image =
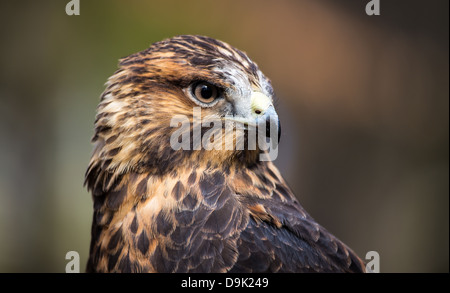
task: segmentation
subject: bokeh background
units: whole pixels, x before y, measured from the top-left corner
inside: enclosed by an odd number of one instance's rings
[[[0,5],[0,272],[64,272],[66,251],[79,251],[83,270],[88,256],[92,205],[90,196],[83,186],[84,173],[90,157],[95,109],[106,80],[116,69],[118,59],[146,48],[153,42],[179,34],[203,34],[223,40],[247,52],[273,82],[278,98],[277,105],[283,127],[279,157],[275,162],[301,202],[314,218],[350,246],[363,258],[368,251],[375,250],[381,255],[381,272],[449,272],[449,2],[445,0],[418,1],[408,0],[381,0],[381,15],[368,17],[365,13],[366,0],[340,1],[333,0],[275,1],[266,0],[240,1],[206,1],[81,0],[81,16],[66,16],[65,7],[69,0],[40,1],[4,0]]]

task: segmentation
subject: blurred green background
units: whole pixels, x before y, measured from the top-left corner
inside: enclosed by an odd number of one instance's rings
[[[118,59],[146,48],[153,42],[179,34],[202,34],[223,40],[247,52],[272,81],[279,100],[277,105],[283,127],[279,157],[275,162],[303,205],[315,219],[351,247],[363,258],[368,251],[375,250],[381,255],[381,272],[449,272],[449,2],[445,0],[421,1],[401,0],[381,0],[381,16],[366,16],[365,11],[366,0],[352,1],[318,0],[292,1],[206,1],[81,0],[81,16],[66,16],[65,7],[69,0],[40,1],[4,0],[0,4],[0,272],[64,272],[66,251],[79,251],[83,271],[88,257],[92,204],[90,196],[83,186],[84,173],[90,157],[95,109],[106,80],[116,69]]]

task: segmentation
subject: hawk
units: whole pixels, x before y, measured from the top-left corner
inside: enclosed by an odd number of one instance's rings
[[[278,170],[270,160],[261,160],[260,155],[265,152],[259,144],[253,149],[244,144],[244,148],[220,148],[224,140],[219,140],[212,148],[195,147],[194,139],[189,140],[188,148],[174,148],[170,140],[178,129],[170,123],[176,115],[184,117],[192,124],[183,130],[191,138],[196,125],[194,109],[200,109],[204,117],[214,117],[219,120],[241,125],[243,131],[221,132],[233,141],[249,142],[249,128],[257,122],[277,115],[273,105],[274,92],[269,80],[245,53],[223,42],[209,37],[184,35],[157,42],[145,50],[120,60],[119,68],[108,80],[98,106],[93,139],[94,149],[85,177],[85,184],[92,193],[94,210],[87,272],[365,272],[364,263],[352,250],[316,222],[299,203]],[[208,128],[201,125],[200,133],[204,135]],[[267,126],[266,136],[271,132]]]

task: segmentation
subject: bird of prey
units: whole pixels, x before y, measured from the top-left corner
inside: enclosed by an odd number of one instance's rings
[[[259,144],[253,149],[244,144],[244,148],[220,148],[220,141],[212,148],[194,147],[194,139],[189,141],[188,148],[174,148],[170,139],[179,128],[170,123],[176,115],[184,117],[192,124],[183,130],[192,138],[195,128],[195,109],[199,109],[204,117],[215,117],[222,121],[240,124],[244,131],[221,132],[235,142],[240,141],[249,142],[249,127],[276,114],[273,104],[274,92],[269,80],[246,54],[224,42],[202,36],[182,35],[154,43],[148,49],[121,59],[118,70],[109,78],[97,109],[93,139],[94,149],[85,177],[85,184],[92,193],[94,210],[87,272],[343,272],[365,272],[364,263],[352,250],[316,222],[299,203],[278,170],[270,160],[261,160],[260,154],[266,152]],[[205,134],[208,128],[201,125],[200,133]]]

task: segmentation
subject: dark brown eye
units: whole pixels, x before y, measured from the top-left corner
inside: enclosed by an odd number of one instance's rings
[[[217,87],[213,85],[206,82],[201,82],[193,86],[193,95],[200,101],[207,104],[213,102],[218,96],[218,91]]]

